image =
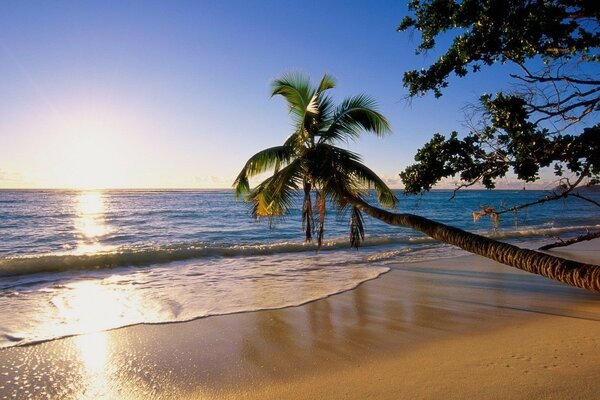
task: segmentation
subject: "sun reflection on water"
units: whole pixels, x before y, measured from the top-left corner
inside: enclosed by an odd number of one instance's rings
[[[66,284],[52,300],[58,318],[51,325],[53,329],[63,330],[63,334],[79,333],[73,339],[78,360],[77,373],[81,379],[75,384],[74,389],[77,394],[77,398],[87,399],[108,398],[124,398],[121,394],[117,393],[118,385],[115,381],[115,369],[119,359],[119,355],[113,348],[109,335],[106,330],[135,323],[141,321],[140,312],[142,301],[137,293],[128,285],[117,285],[110,278],[78,281]],[[61,336],[61,332],[57,332],[57,336]]]
[[[90,373],[96,374],[104,370],[108,357],[108,346],[106,334],[103,332],[96,332],[79,336],[74,339],[76,343],[79,354],[79,357],[86,370]]]
[[[75,345],[77,350],[80,363],[80,372],[82,381],[80,383],[82,391],[78,394],[78,398],[86,399],[107,398],[113,398],[112,385],[109,350],[109,344],[107,336],[104,332],[97,332],[79,336],[74,338]]]
[[[100,239],[110,231],[109,227],[105,220],[106,207],[103,193],[99,191],[82,191],[77,195],[76,204],[76,210],[75,227],[77,231],[78,240],[76,253],[82,254],[86,254],[109,250],[111,246],[100,243]]]
[[[103,281],[80,281],[66,285],[64,290],[57,296],[52,299],[62,320],[73,327],[78,332],[85,333],[108,329],[121,325],[130,313],[132,298],[131,294],[124,290],[117,290],[101,283]]]
[[[68,283],[61,287],[52,298],[51,302],[56,315],[53,328],[59,336],[74,334],[86,334],[144,322],[160,321],[160,307],[153,299],[149,299],[133,285],[128,284],[117,277],[110,276],[103,279],[87,279]]]

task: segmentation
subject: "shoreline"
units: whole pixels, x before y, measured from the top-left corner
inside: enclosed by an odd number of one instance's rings
[[[360,282],[354,286],[341,291],[325,295],[321,297],[305,301],[301,303],[281,306],[272,308],[265,308],[257,310],[235,311],[219,314],[203,316],[198,316],[187,320],[177,321],[151,322],[143,322],[111,328],[100,332],[84,333],[79,333],[48,339],[43,339],[24,343],[6,347],[0,347],[0,351],[7,349],[32,346],[74,337],[79,336],[105,332],[111,332],[117,330],[141,326],[163,326],[170,325],[185,324],[204,319],[223,316],[232,316],[265,311],[271,311],[284,310],[290,308],[302,307],[311,303],[319,301],[354,290],[364,283],[377,279],[391,271],[391,269],[382,272],[378,275]]]
[[[517,398],[539,397],[546,398],[587,398],[600,390],[600,383],[593,379],[600,370],[600,330],[600,296],[510,268],[470,254],[456,258],[394,265],[392,270],[351,290],[298,306],[208,317],[174,324],[138,325],[103,332],[0,350],[0,397],[47,394],[51,397],[166,398],[414,398],[462,397]],[[554,254],[590,261],[600,262],[600,241],[591,242],[554,250]]]

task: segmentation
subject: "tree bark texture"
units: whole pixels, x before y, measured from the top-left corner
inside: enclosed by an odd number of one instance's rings
[[[410,228],[421,232],[435,239],[458,247],[464,250],[525,271],[536,274],[583,289],[600,292],[600,265],[588,264],[562,258],[532,250],[522,248],[475,234],[416,215],[404,213],[394,213],[380,209],[354,197],[348,197],[347,200],[367,214],[388,224],[396,226]]]

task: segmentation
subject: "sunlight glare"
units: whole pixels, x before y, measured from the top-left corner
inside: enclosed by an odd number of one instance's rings
[[[83,387],[85,388],[78,398],[85,399],[112,398],[124,398],[119,394],[114,392],[114,380],[112,374],[112,366],[114,362],[110,358],[109,343],[108,336],[103,332],[97,332],[75,337],[74,340],[78,353],[80,364],[82,383]]]
[[[69,321],[69,323],[76,324],[78,332],[85,333],[100,331],[106,329],[119,325],[124,314],[126,314],[126,305],[122,303],[126,296],[122,293],[102,284],[101,281],[80,281],[68,285],[69,291],[63,293],[61,297],[54,299],[55,304],[64,320]]]
[[[68,114],[47,116],[42,127],[36,125],[35,129],[42,129],[49,134],[33,144],[31,151],[38,154],[38,164],[44,163],[45,167],[32,179],[40,181],[41,186],[86,190],[122,187],[129,187],[134,176],[139,174],[137,167],[149,154],[148,148],[152,146],[150,142],[140,140],[140,124],[130,115],[124,115],[123,111],[110,104],[92,105],[82,102],[82,104],[70,104]]]
[[[104,219],[105,210],[104,197],[101,192],[95,191],[83,191],[78,194],[76,201],[76,213],[75,226],[78,232],[79,240],[77,246],[76,252],[80,254],[94,253],[110,249],[111,248],[98,242],[102,235],[106,235],[110,230]]]
[[[84,365],[89,373],[97,373],[103,370],[105,367],[106,362],[108,358],[108,347],[106,334],[102,332],[95,332],[93,333],[77,336],[75,339],[79,353],[80,360]]]

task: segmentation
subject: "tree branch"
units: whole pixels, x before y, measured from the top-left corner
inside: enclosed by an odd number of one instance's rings
[[[558,247],[563,247],[580,242],[585,241],[589,241],[593,239],[600,238],[600,231],[589,233],[581,235],[571,239],[565,241],[559,238],[557,242],[542,246],[538,250],[547,250]]]
[[[570,196],[582,199],[583,200],[591,203],[599,207],[600,207],[600,203],[596,201],[583,196],[578,193],[571,193]]]
[[[588,174],[588,169],[586,168],[581,174],[576,181],[572,184],[568,183],[567,179],[566,189],[561,192],[557,192],[555,191],[545,197],[532,202],[516,206],[511,207],[504,210],[498,211],[493,211],[497,214],[501,214],[509,212],[514,212],[519,210],[525,208],[535,205],[568,197],[569,196],[574,194],[570,193],[577,187]]]

